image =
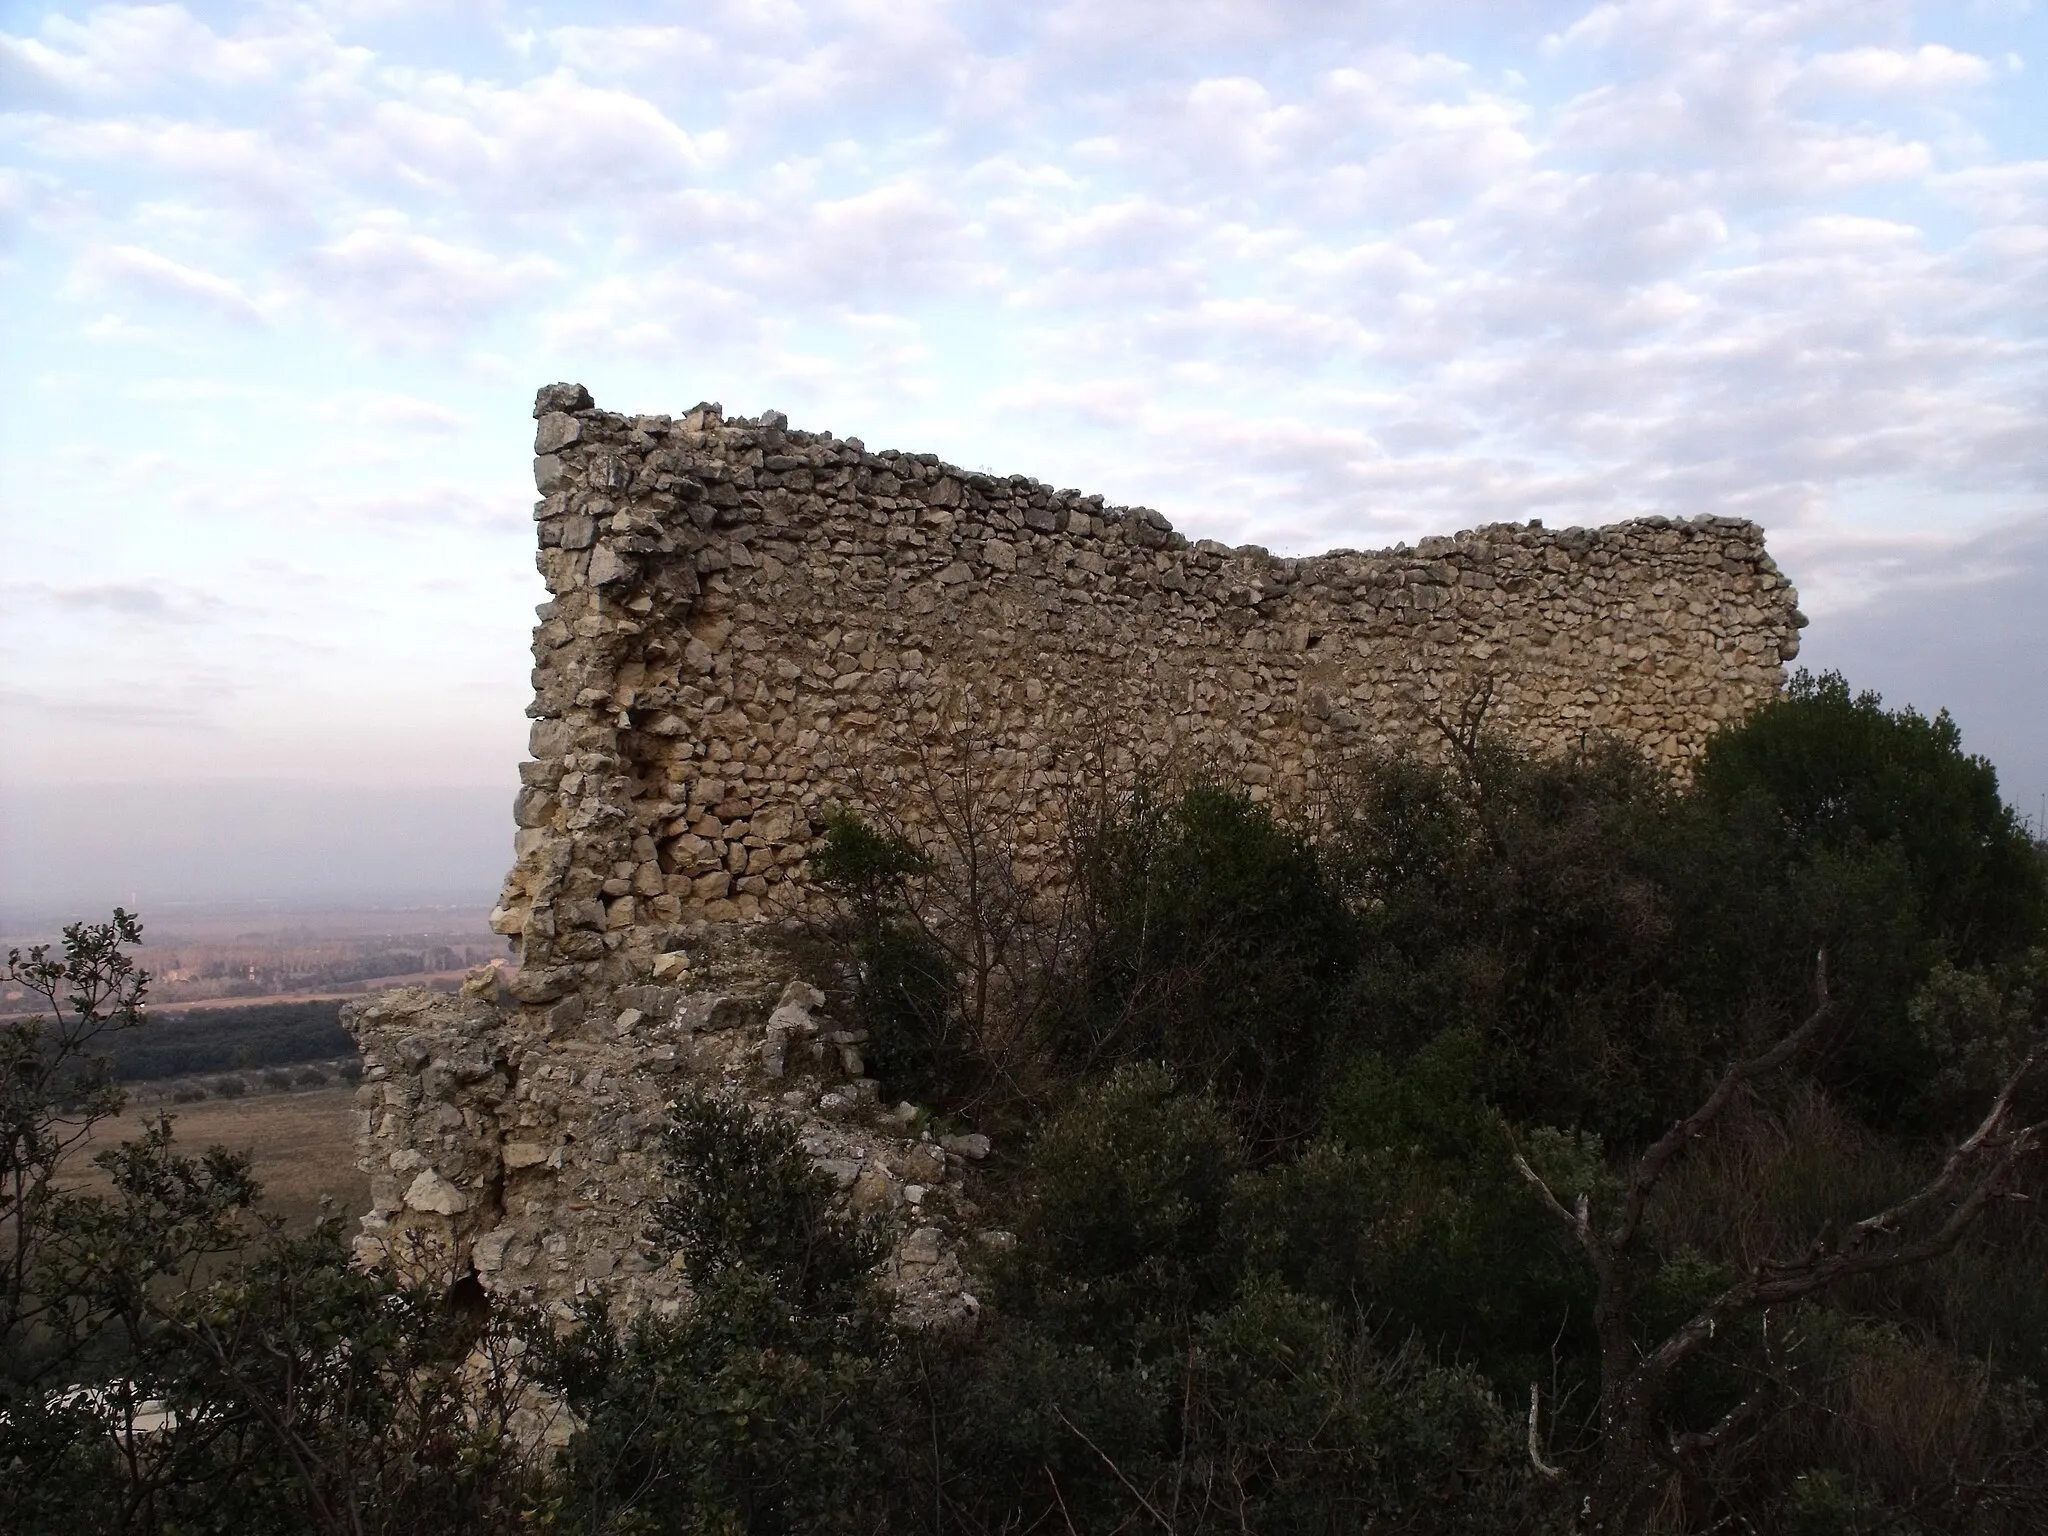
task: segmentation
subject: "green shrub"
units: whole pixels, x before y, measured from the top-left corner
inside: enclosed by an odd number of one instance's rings
[[[1944,713],[1930,720],[1912,709],[1887,710],[1875,693],[1853,694],[1841,675],[1800,672],[1781,698],[1713,738],[1696,768],[1696,795],[1702,805],[1754,837],[1779,865],[1809,943],[1826,942],[1837,955],[1847,1009],[1856,1019],[1830,1076],[1878,1124],[1931,1128],[1943,1123],[1939,1089],[1945,1068],[1906,1006],[1936,963],[1973,967],[2001,962],[2040,942],[2048,929],[2048,858],[1998,792],[1995,769],[1964,751],[1956,724]]]
[[[1113,1351],[1154,1347],[1227,1293],[1231,1274],[1221,1228],[1230,1179],[1242,1163],[1242,1148],[1228,1117],[1210,1096],[1183,1090],[1162,1066],[1124,1065],[1085,1087],[1043,1128],[1029,1152],[1025,1194],[1017,1221],[1018,1248],[1006,1276],[1007,1303],[1041,1321],[1057,1336]]]
[[[951,1103],[967,1095],[976,1080],[978,1064],[956,1024],[957,979],[949,955],[920,928],[907,921],[885,923],[861,935],[856,953],[855,1013],[870,1037],[864,1049],[870,1071],[887,1084],[892,1095],[926,1102]]]
[[[1085,946],[1049,1020],[1056,1054],[1074,1068],[1097,1071],[1121,1062],[1164,1061],[1187,1082],[1213,1088],[1260,1152],[1305,1131],[1327,1042],[1344,1031],[1344,983],[1356,956],[1355,927],[1313,843],[1240,790],[1200,780],[1174,793],[1145,781],[1127,799],[1109,804],[1079,839],[1076,875],[1084,909]]]
[[[1801,670],[1781,697],[1711,740],[1696,769],[1695,783],[1705,800],[1724,807],[1752,802],[1770,814],[1788,850],[1798,857],[1863,848],[1898,848],[1925,916],[1949,957],[1965,965],[1997,957],[2036,941],[2048,922],[2048,865],[2017,813],[2000,799],[1995,768],[1963,749],[1959,730],[1945,711],[1930,720],[1911,708],[1886,710],[1875,692],[1853,693],[1840,673],[1816,675]]]
[[[1636,754],[1602,742],[1559,758],[1539,759],[1484,742],[1459,769],[1401,755],[1368,758],[1354,766],[1326,835],[1330,861],[1360,923],[1359,960],[1349,988],[1349,1055],[1367,1050],[1395,1064],[1427,1049],[1454,1025],[1472,1044],[1458,1068],[1472,1078],[1474,1091],[1517,1120],[1577,1122],[1623,1137],[1654,1125],[1688,1101],[1718,1042],[1718,1009],[1695,1006],[1679,956],[1682,928],[1668,854],[1678,816],[1669,785]]]
[[[953,960],[921,920],[913,885],[933,870],[932,860],[904,837],[876,828],[843,808],[828,815],[823,845],[810,864],[816,880],[846,903],[849,944],[855,981],[854,1012],[869,1036],[865,1052],[869,1069],[885,1082],[893,1095],[946,1103],[966,1097],[976,1083],[980,1066],[957,1013],[958,978]]]
[[[1384,1349],[1346,1313],[1259,1279],[1211,1312],[1187,1318],[1180,1346],[1146,1363],[1052,1334],[1013,1315],[994,1319],[977,1337],[921,1353],[907,1429],[927,1434],[929,1450],[902,1465],[908,1517],[942,1494],[949,1529],[1107,1531],[1165,1525],[1175,1530],[1253,1530],[1281,1535],[1387,1528],[1418,1532],[1512,1532],[1537,1528],[1556,1502],[1528,1471],[1510,1419],[1485,1384],[1470,1372],[1440,1368],[1413,1348]]]
[[[833,1181],[812,1163],[790,1122],[757,1116],[743,1106],[688,1096],[673,1105],[661,1145],[669,1192],[654,1208],[649,1235],[674,1254],[683,1273],[699,1291],[730,1275],[757,1275],[800,1316],[846,1318],[874,1300],[869,1273],[884,1251],[879,1229],[841,1210]]]
[[[663,1144],[670,1194],[655,1210],[649,1236],[675,1256],[691,1287],[690,1304],[673,1319],[643,1314],[621,1329],[599,1298],[587,1303],[568,1332],[540,1341],[544,1379],[564,1394],[581,1421],[564,1460],[559,1522],[573,1530],[673,1532],[821,1531],[871,1529],[886,1488],[893,1381],[887,1307],[870,1274],[882,1251],[877,1231],[837,1208],[832,1181],[815,1167],[787,1123],[707,1100],[687,1098],[676,1105]]]
[[[823,845],[810,859],[811,874],[821,885],[847,899],[861,925],[872,926],[892,918],[902,909],[905,883],[932,870],[931,858],[903,837],[875,827],[850,810],[839,808],[827,813]]]

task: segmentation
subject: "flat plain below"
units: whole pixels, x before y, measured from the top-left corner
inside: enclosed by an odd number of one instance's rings
[[[166,1107],[173,1119],[177,1146],[191,1154],[215,1144],[252,1154],[254,1174],[264,1188],[260,1210],[281,1216],[296,1229],[319,1218],[323,1196],[350,1224],[368,1209],[369,1181],[355,1166],[354,1086],[339,1084],[305,1091],[253,1094],[237,1099],[215,1099]],[[124,1114],[95,1126],[91,1139],[72,1153],[66,1181],[80,1188],[104,1187],[105,1175],[89,1164],[92,1153],[138,1135],[158,1109],[136,1094]]]

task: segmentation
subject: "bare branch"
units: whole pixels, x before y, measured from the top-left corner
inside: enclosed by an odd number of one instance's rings
[[[1540,1390],[1537,1383],[1531,1382],[1530,1387],[1529,1406],[1527,1418],[1527,1450],[1532,1466],[1539,1475],[1551,1482],[1563,1477],[1563,1470],[1546,1462],[1540,1454],[1539,1433],[1539,1416]]]
[[[1525,1159],[1510,1130],[1507,1134],[1512,1161],[1519,1174],[1529,1183],[1549,1210],[1572,1231],[1581,1243],[1587,1243],[1591,1236],[1589,1200],[1583,1194],[1578,1197],[1576,1210],[1567,1209],[1544,1180]]]
[[[1800,1027],[1763,1053],[1731,1065],[1702,1104],[1657,1140],[1638,1162],[1617,1222],[1604,1234],[1595,1228],[1590,1203],[1582,1194],[1570,1212],[1507,1135],[1513,1165],[1549,1211],[1571,1228],[1593,1265],[1597,1289],[1595,1321],[1601,1342],[1600,1393],[1601,1449],[1579,1527],[1604,1532],[1636,1531],[1648,1517],[1651,1467],[1657,1460],[1679,1463],[1718,1449],[1761,1412],[1771,1387],[1769,1380],[1707,1430],[1683,1434],[1657,1430],[1660,1396],[1674,1372],[1708,1346],[1730,1324],[1755,1311],[1809,1297],[1844,1279],[1924,1264],[1955,1249],[1993,1201],[2009,1195],[2019,1169],[2048,1143],[2048,1121],[2012,1127],[2013,1105],[2044,1057],[2032,1055],[2009,1076],[1981,1121],[1922,1186],[1885,1210],[1855,1223],[1838,1244],[1820,1238],[1797,1260],[1761,1260],[1645,1354],[1636,1343],[1630,1321],[1633,1298],[1625,1259],[1641,1230],[1652,1194],[1672,1163],[1711,1126],[1746,1085],[1793,1062],[1819,1045],[1832,1014],[1825,952],[1816,961],[1816,1006]],[[1540,1475],[1550,1476],[1538,1454],[1538,1395],[1531,1389],[1529,1454]]]
[[[1767,1400],[1773,1383],[1767,1380],[1706,1430],[1673,1435],[1668,1440],[1668,1450],[1673,1461],[1682,1461],[1715,1450],[1758,1414]]]
[[[1104,1462],[1142,1508],[1156,1520],[1171,1535],[1176,1528],[1131,1481],[1113,1459],[1103,1452],[1089,1436],[1070,1421],[1058,1406],[1054,1404],[1053,1411],[1055,1416]]]
[[[2009,1115],[2017,1092],[2039,1063],[2039,1055],[2031,1055],[2012,1073],[1978,1127],[1948,1157],[1940,1174],[1924,1188],[1888,1209],[1853,1225],[1843,1248],[1851,1249],[1881,1233],[1890,1234],[1929,1207],[1946,1197],[1960,1180],[1970,1161],[1999,1138],[2001,1127]],[[2007,1136],[2001,1167],[2015,1156],[2024,1156],[2029,1147],[2020,1145],[2038,1136],[2039,1126],[2027,1126]]]
[[[1709,1128],[1745,1085],[1778,1070],[1807,1053],[1818,1041],[1832,1014],[1826,950],[1816,956],[1815,975],[1816,1007],[1801,1026],[1762,1054],[1731,1065],[1706,1100],[1649,1148],[1638,1162],[1620,1219],[1607,1240],[1616,1253],[1631,1243],[1643,1220],[1651,1194],[1669,1164]]]
[[[1818,1241],[1802,1259],[1787,1261],[1764,1260],[1718,1296],[1641,1361],[1635,1377],[1654,1390],[1677,1366],[1705,1346],[1726,1323],[1758,1308],[1798,1301],[1845,1279],[1913,1266],[1941,1257],[1956,1247],[1992,1202],[2006,1195],[2022,1163],[2041,1150],[2047,1125],[2033,1124],[2000,1134],[2016,1094],[2039,1060],[2032,1056],[2014,1072],[1976,1130],[1957,1147],[1934,1178],[1897,1204],[1852,1226],[1841,1246],[1831,1248]],[[1892,1238],[1911,1220],[1955,1195],[1968,1179],[1974,1180],[1940,1226],[1923,1238],[1879,1250],[1871,1246],[1881,1238]],[[1994,1154],[1987,1167],[1980,1161],[1987,1152]]]

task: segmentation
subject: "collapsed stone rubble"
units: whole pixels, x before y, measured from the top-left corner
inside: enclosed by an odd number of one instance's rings
[[[865,1037],[827,1017],[821,990],[801,979],[772,983],[772,958],[740,934],[710,936],[660,957],[643,985],[622,989],[599,1011],[574,992],[547,1008],[522,1008],[489,968],[458,996],[408,988],[343,1010],[366,1065],[357,1104],[359,1145],[372,1179],[372,1208],[355,1243],[361,1261],[415,1266],[451,1278],[472,1268],[489,1292],[566,1307],[597,1290],[630,1311],[676,1307],[684,1292],[671,1259],[648,1239],[648,1215],[661,1194],[659,1144],[669,1105],[682,1093],[711,1094],[796,1123],[806,1152],[834,1179],[853,1209],[887,1217],[896,1240],[883,1277],[913,1324],[965,1321],[979,1309],[958,1256],[979,1215],[964,1187],[964,1170],[991,1152],[984,1135],[935,1136],[912,1105],[883,1106],[859,1053]]]

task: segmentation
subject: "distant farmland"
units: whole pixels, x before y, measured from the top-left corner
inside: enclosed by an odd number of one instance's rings
[[[354,1088],[334,1084],[320,1089],[166,1107],[174,1120],[177,1143],[187,1153],[218,1145],[251,1154],[254,1174],[263,1186],[262,1210],[282,1217],[299,1228],[329,1211],[351,1219],[367,1209],[369,1180],[356,1166],[353,1122]],[[106,1189],[108,1176],[90,1162],[92,1154],[139,1135],[158,1113],[156,1106],[133,1105],[121,1116],[99,1123],[88,1143],[76,1149],[67,1163],[67,1182],[75,1187]]]

